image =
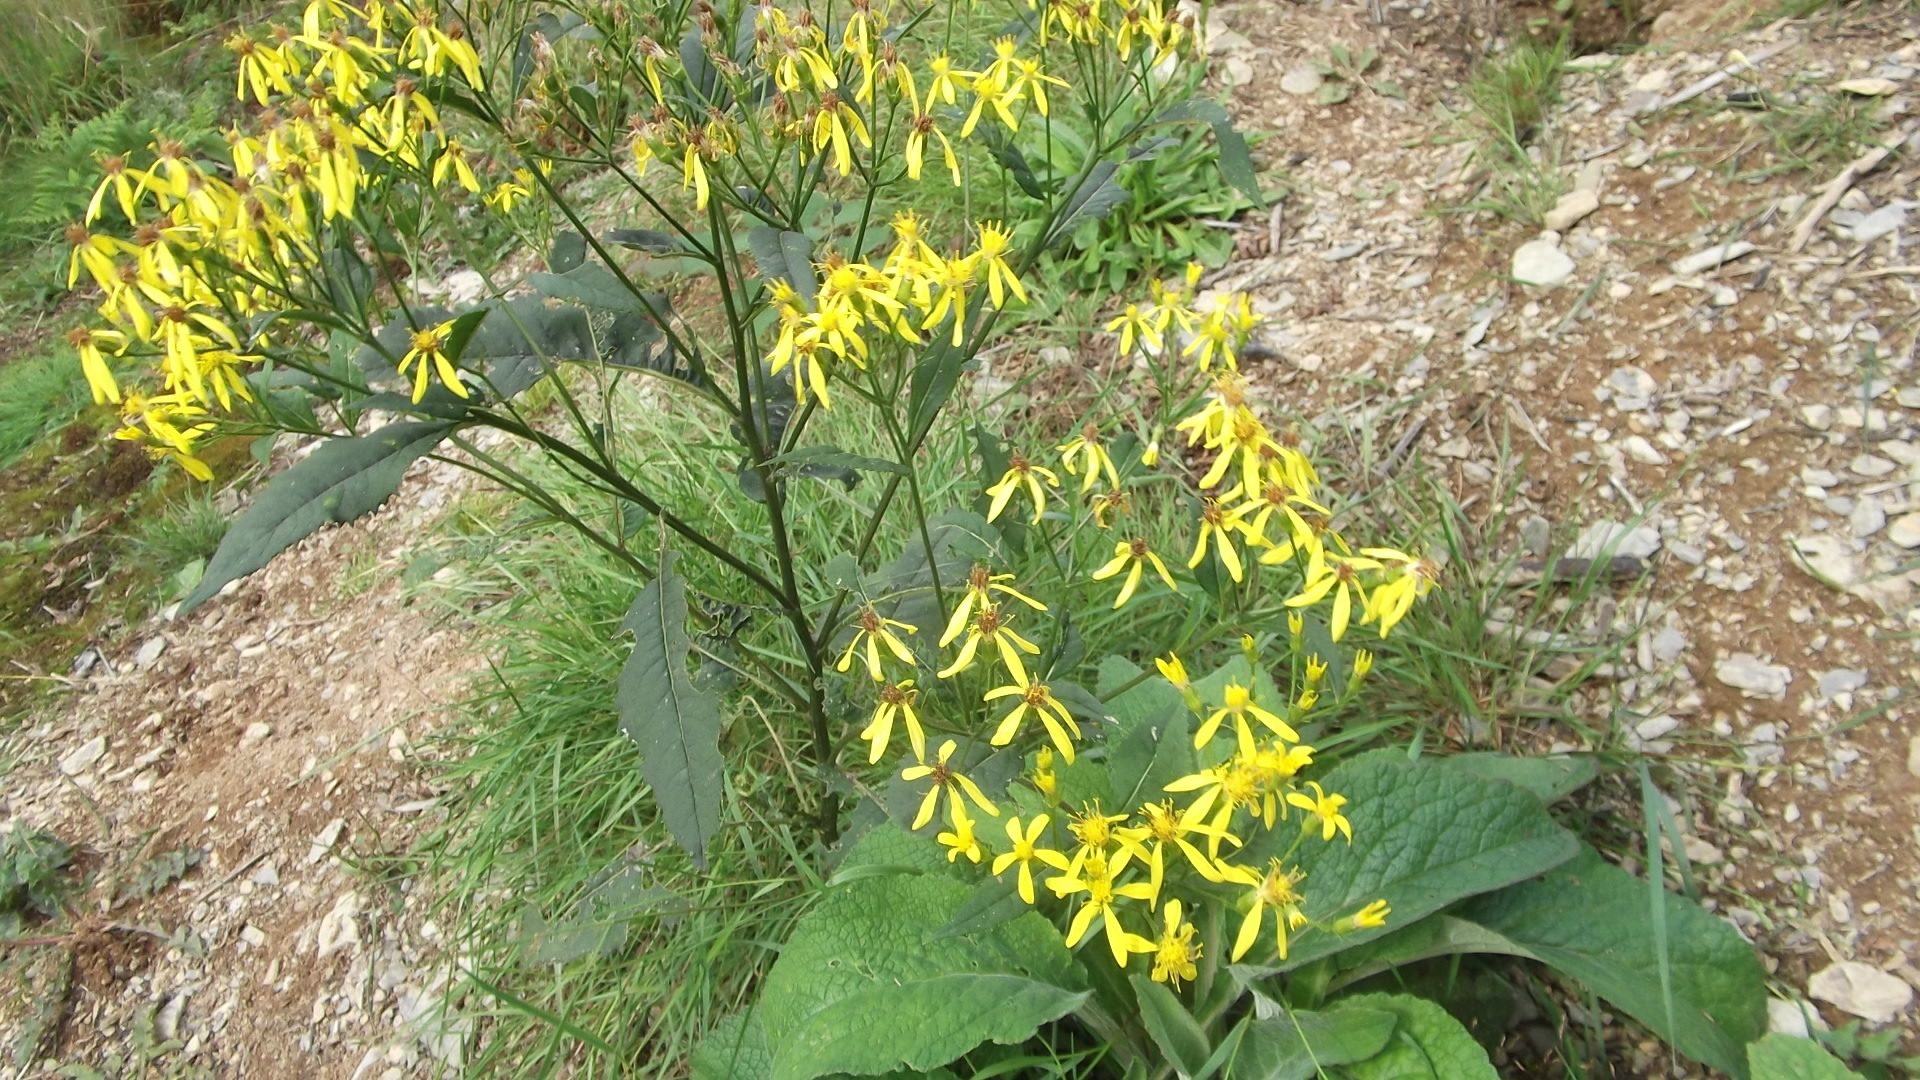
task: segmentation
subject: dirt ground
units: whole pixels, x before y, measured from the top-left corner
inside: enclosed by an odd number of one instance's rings
[[[1657,754],[1706,900],[1762,947],[1782,997],[1806,996],[1814,973],[1846,960],[1920,988],[1920,750],[1912,695],[1920,683],[1920,376],[1913,367],[1920,299],[1913,148],[1864,176],[1796,248],[1795,227],[1839,166],[1755,176],[1779,155],[1730,92],[1825,93],[1843,79],[1884,79],[1878,102],[1896,136],[1920,120],[1920,13],[1896,3],[1761,26],[1720,4],[1679,6],[1656,21],[1652,46],[1634,55],[1579,58],[1546,125],[1558,166],[1594,195],[1593,209],[1546,242],[1572,262],[1557,287],[1517,283],[1512,259],[1538,232],[1493,216],[1441,213],[1483,193],[1489,174],[1444,114],[1497,29],[1481,5],[1259,2],[1219,4],[1210,61],[1243,128],[1272,133],[1256,152],[1269,166],[1286,161],[1294,192],[1275,217],[1246,221],[1241,256],[1210,280],[1257,296],[1274,356],[1252,368],[1275,413],[1378,421],[1445,472],[1462,502],[1514,524],[1488,562],[1520,548],[1593,554],[1607,537],[1645,558],[1651,579],[1591,602],[1584,640],[1608,644],[1644,624],[1586,707],[1612,746]],[[112,668],[75,684],[58,708],[9,739],[5,818],[14,828],[47,826],[82,845],[87,866],[128,881],[126,902],[84,913],[71,939],[40,951],[0,1019],[10,1042],[39,1015],[59,1018],[37,1043],[41,1064],[93,1063],[144,1044],[174,1075],[360,1077],[428,1076],[460,1061],[471,1023],[435,972],[437,930],[404,880],[379,871],[418,829],[435,795],[413,752],[460,681],[484,666],[484,645],[445,610],[407,601],[398,571],[463,483],[444,467],[422,465],[380,515],[318,536],[193,615],[98,644]],[[1375,48],[1406,100],[1362,90],[1335,106],[1281,88],[1286,75],[1338,45]],[[1736,48],[1759,66],[1681,103],[1670,100],[1721,69]],[[199,860],[145,898],[135,878],[183,850]],[[1546,730],[1533,748],[1577,748],[1572,734]]]

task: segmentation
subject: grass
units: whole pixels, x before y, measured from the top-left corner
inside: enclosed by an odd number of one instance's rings
[[[1545,214],[1572,185],[1559,161],[1558,141],[1551,131],[1550,114],[1559,97],[1559,85],[1566,56],[1564,40],[1550,46],[1522,37],[1503,55],[1482,61],[1474,71],[1465,88],[1466,107],[1461,119],[1468,138],[1476,143],[1475,159],[1489,171],[1486,186],[1479,196],[1456,208],[1456,212],[1488,212],[1531,226],[1538,226]]]
[[[46,348],[15,359],[0,366],[0,468],[11,464],[40,440],[72,422],[91,402],[91,395],[78,373],[76,361],[62,349]]]
[[[127,541],[128,556],[154,570],[170,574],[195,561],[210,558],[225,535],[229,522],[228,516],[217,507],[212,491],[206,486],[197,485],[137,517]]]
[[[1887,124],[1881,100],[1849,94],[1804,90],[1798,100],[1770,99],[1770,107],[1760,115],[1759,125],[1786,168],[1778,171],[1830,171],[1844,166],[1875,143]]]

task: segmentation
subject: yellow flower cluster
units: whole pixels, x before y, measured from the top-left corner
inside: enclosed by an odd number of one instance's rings
[[[943,258],[923,239],[921,221],[912,212],[901,212],[890,223],[896,243],[880,267],[833,257],[819,265],[814,304],[808,305],[790,283],[775,281],[770,290],[779,321],[778,337],[766,360],[775,375],[792,365],[795,397],[802,401],[809,394],[830,408],[829,375],[843,362],[864,371],[877,339],[890,338],[918,345],[921,333],[950,320],[952,345],[962,343],[969,304],[983,289],[994,306],[1004,306],[1008,294],[1025,301],[1027,293],[1005,258],[1012,245],[1011,234],[993,222],[978,223],[976,245],[971,252]]]
[[[314,0],[305,9],[299,34],[282,30],[270,45],[238,32],[227,44],[239,59],[237,95],[263,106],[252,131],[227,130],[228,161],[216,164],[199,160],[180,142],[158,137],[137,168],[126,155],[107,156],[84,219],[70,228],[69,288],[78,285],[83,271],[105,296],[98,310],[106,327],[77,329],[71,337],[96,403],[119,403],[125,423],[116,437],[142,442],[155,455],[175,459],[197,478],[212,478],[194,443],[213,430],[209,408],[233,409],[233,398],[252,399],[246,378],[267,342],[262,332],[242,332],[253,315],[290,305],[300,277],[292,268],[313,265],[327,223],[352,217],[365,188],[374,182],[363,156],[431,168],[436,184],[450,180],[477,192],[480,184],[458,140],[438,138],[438,113],[424,92],[424,80],[457,75],[475,88],[481,85],[479,57],[459,26],[442,26],[433,7],[374,1]],[[162,393],[123,393],[115,361],[145,361],[154,367]],[[110,207],[132,227],[125,238],[96,230]],[[442,358],[441,375],[459,393],[458,378]]]

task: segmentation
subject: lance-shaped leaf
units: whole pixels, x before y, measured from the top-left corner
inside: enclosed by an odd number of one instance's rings
[[[1265,201],[1253,167],[1246,139],[1234,126],[1224,108],[1215,102],[1200,100],[1190,100],[1168,108],[1155,118],[1155,123],[1171,123],[1198,121],[1206,123],[1212,128],[1219,153],[1219,168],[1223,178],[1259,206],[1265,207]]]
[[[1051,246],[1067,236],[1083,221],[1103,218],[1119,205],[1127,201],[1132,196],[1116,181],[1118,163],[1102,160],[1086,175],[1068,196],[1046,237],[1046,245]]]
[[[673,569],[675,552],[663,552],[658,576],[640,592],[621,626],[634,634],[635,646],[618,678],[616,700],[621,729],[641,750],[643,771],[671,834],[692,856],[696,866],[705,869],[707,844],[720,826],[724,767],[719,748],[721,713],[717,696],[694,686],[687,669],[689,642],[685,626],[687,613],[683,579]]]
[[[190,611],[232,582],[266,565],[276,555],[327,524],[348,522],[375,510],[396,491],[409,465],[446,438],[455,426],[447,421],[405,421],[386,426],[366,436],[330,440],[303,460],[272,479],[243,515],[233,522],[206,569],[200,584],[181,602],[180,613]]]
[[[811,261],[812,243],[803,233],[778,230],[768,226],[755,226],[748,231],[749,246],[764,277],[784,279],[811,306],[817,297],[817,280]]]

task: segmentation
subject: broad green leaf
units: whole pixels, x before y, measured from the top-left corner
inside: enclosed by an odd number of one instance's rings
[[[1300,847],[1296,860],[1304,870],[1304,912],[1318,923],[1353,913],[1376,899],[1385,899],[1392,909],[1386,929],[1337,936],[1321,931],[1302,932],[1275,970],[1289,970],[1411,924],[1459,900],[1533,878],[1574,857],[1580,849],[1575,836],[1555,824],[1537,798],[1513,784],[1483,779],[1429,762],[1411,763],[1390,754],[1366,756],[1340,765],[1319,780],[1327,791],[1346,795],[1354,840],[1322,842],[1316,834]],[[1279,855],[1295,836],[1293,828],[1281,828],[1252,838],[1237,862],[1259,866],[1267,857]],[[1271,963],[1271,930],[1247,958],[1249,963]]]
[[[1842,1062],[1812,1040],[1776,1033],[1771,1033],[1745,1047],[1752,1080],[1861,1080],[1860,1074],[1848,1069]]]
[[[904,1066],[925,1071],[952,1060],[985,1041],[1016,1043],[1085,1000],[1085,977],[1051,924],[1034,911],[974,933],[938,937],[975,891],[967,883],[945,875],[952,872],[933,843],[884,824],[875,827],[849,854],[840,874],[866,867],[880,872],[829,890],[797,926],[765,979],[759,1008],[768,1044],[777,1048],[775,1075],[784,1078],[810,1077],[830,1072],[876,1073]]]
[[[710,1029],[691,1058],[691,1072],[695,1080],[770,1080],[773,1074],[773,1053],[767,1042],[757,1009],[727,1015]]]
[[[1316,101],[1323,105],[1336,105],[1346,102],[1351,97],[1352,89],[1350,84],[1341,78],[1332,78],[1322,83],[1316,94]]]
[[[764,277],[784,279],[809,306],[814,303],[818,288],[817,277],[811,260],[812,242],[802,233],[778,230],[768,226],[755,226],[748,231],[748,243]]]
[[[1246,139],[1237,129],[1224,108],[1215,102],[1200,100],[1188,100],[1165,110],[1155,118],[1155,123],[1173,123],[1196,120],[1207,123],[1213,131],[1219,154],[1218,167],[1223,178],[1259,207],[1266,205],[1251,159]]]
[[[1746,1075],[1745,1045],[1766,1031],[1764,971],[1751,946],[1729,925],[1683,897],[1664,893],[1668,934],[1667,976],[1675,1005],[1673,1023],[1668,1023],[1659,956],[1648,929],[1647,882],[1632,877],[1583,846],[1576,858],[1539,879],[1475,899],[1455,914],[1500,934],[1533,957],[1581,983],[1673,1044],[1680,1053],[1738,1078]]]
[[[331,439],[304,459],[272,479],[245,512],[231,524],[198,585],[181,603],[179,612],[185,614],[219,592],[227,584],[265,566],[277,554],[330,523],[345,523],[375,510],[397,490],[409,465],[448,437],[455,425],[444,421],[406,421],[390,424],[364,437]]]
[[[564,274],[534,272],[527,275],[525,280],[528,285],[543,296],[575,302],[609,311],[651,314],[659,309],[655,301],[659,294],[637,294],[606,268],[596,265],[583,265]]]
[[[654,254],[686,254],[687,250],[679,238],[673,234],[658,230],[644,229],[611,229],[601,233],[601,239],[605,243]]]
[[[1228,1073],[1233,1080],[1306,1080],[1327,1068],[1351,1064],[1375,1056],[1385,1048],[1399,1021],[1396,1012],[1342,1002],[1329,1011],[1292,1010],[1270,1019],[1249,1021]]]
[[[1546,804],[1551,804],[1591,782],[1598,774],[1598,760],[1588,754],[1551,757],[1519,757],[1497,752],[1470,752],[1435,757],[1430,759],[1446,767],[1462,770],[1474,776],[1513,783],[1529,791]]]
[[[1347,1074],[1357,1080],[1499,1080],[1486,1052],[1461,1023],[1439,1005],[1425,999],[1399,994],[1369,994],[1343,999],[1343,1006],[1392,1012],[1398,1021],[1385,1049],[1377,1055],[1345,1066]]]
[[[1342,952],[1334,958],[1339,973],[1328,984],[1329,992],[1400,966],[1442,956],[1479,953],[1527,956],[1527,952],[1503,936],[1475,923],[1444,914],[1429,917]]]
[[[1132,195],[1116,181],[1117,164],[1110,161],[1099,161],[1074,190],[1068,194],[1046,237],[1045,246],[1051,246],[1070,234],[1081,221],[1104,218],[1117,206],[1129,200]]]
[[[774,1080],[805,1080],[837,1073],[876,1074],[902,1068],[923,1075],[986,1042],[1017,1044],[1032,1036],[1040,1025],[1069,1013],[1087,998],[1087,991],[1072,991],[1014,974],[954,973],[890,984],[879,984],[847,995],[810,1016],[780,1042],[773,1072]]]
[[[691,684],[686,664],[689,647],[684,582],[673,568],[675,552],[662,553],[658,576],[641,591],[623,621],[621,629],[633,632],[636,643],[618,677],[616,703],[622,731],[641,749],[643,771],[670,833],[691,855],[696,866],[705,869],[707,844],[720,825],[725,768],[719,749],[721,718],[718,697]]]
[[[908,406],[909,440],[916,443],[926,435],[954,391],[971,357],[952,344],[953,323],[950,317],[931,330],[927,341],[910,374]]]
[[[581,266],[585,261],[588,248],[584,235],[572,230],[563,230],[556,235],[547,260],[549,268],[556,274],[565,274]]]
[[[1045,199],[1051,192],[1050,185],[1042,183],[1033,171],[1032,166],[1006,133],[997,125],[989,124],[981,127],[979,131],[994,157],[1009,173],[1025,194],[1036,199]]]
[[[1169,783],[1196,770],[1191,733],[1191,714],[1176,699],[1175,704],[1161,715],[1157,722],[1135,723],[1129,731],[1122,725],[1109,741],[1109,779],[1115,812],[1138,809],[1141,805],[1170,798],[1163,789]]]
[[[1141,679],[1144,670],[1122,656],[1109,656],[1101,662],[1096,683],[1096,693],[1117,720],[1121,733],[1130,732],[1140,724],[1156,721],[1172,708],[1184,708],[1178,691],[1163,679],[1156,671]],[[1128,687],[1123,693],[1117,693],[1122,686]]]
[[[825,446],[800,447],[772,459],[772,464],[798,466],[803,470],[808,467],[876,472],[905,476],[909,472],[905,467],[892,460],[864,456]]]
[[[977,885],[947,923],[933,934],[936,939],[978,933],[1012,920],[1028,910],[1029,906],[1019,897],[1015,873],[1009,873],[1002,879],[988,878]]]
[[[1141,1020],[1153,1042],[1182,1075],[1193,1076],[1200,1072],[1210,1056],[1210,1044],[1200,1025],[1166,986],[1140,974],[1129,976],[1139,1008]]]

